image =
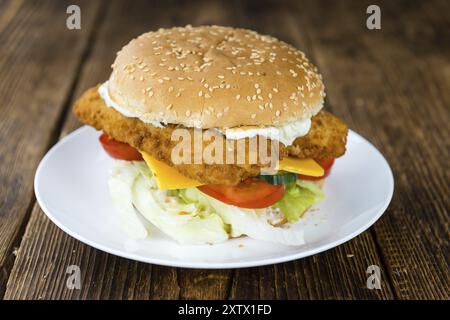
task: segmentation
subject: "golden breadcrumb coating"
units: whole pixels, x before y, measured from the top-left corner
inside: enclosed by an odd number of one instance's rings
[[[307,135],[297,138],[293,143],[293,145],[288,147],[288,152],[290,156],[295,156],[299,158],[312,158],[316,159],[335,158],[342,156],[346,150],[346,146],[348,130],[347,125],[338,118],[330,113],[325,111],[321,111],[312,118],[312,123],[311,128]]]

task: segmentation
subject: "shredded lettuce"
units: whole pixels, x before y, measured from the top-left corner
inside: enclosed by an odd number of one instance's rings
[[[286,218],[288,222],[292,223],[297,221],[309,207],[316,203],[324,198],[323,192],[317,185],[310,181],[298,180],[296,184],[290,187],[286,190],[284,195],[282,199],[277,202],[274,207],[281,209],[280,210]]]
[[[121,219],[126,231],[134,238],[144,238],[150,234],[143,220],[149,222],[171,238],[182,244],[211,244],[223,242],[232,237],[237,237],[245,235],[255,239],[288,245],[300,245],[304,243],[303,227],[299,218],[307,208],[323,198],[323,194],[320,188],[313,183],[305,181],[298,181],[296,185],[288,187],[282,199],[273,206],[265,209],[245,209],[223,203],[203,193],[196,188],[190,188],[178,190],[159,190],[150,170],[143,162],[131,162],[117,161],[109,181],[110,192],[114,203],[121,213]],[[274,226],[273,220],[274,216],[283,219],[283,214],[289,223],[282,226]]]
[[[143,239],[148,236],[149,230],[140,218],[133,205],[132,196],[132,187],[136,181],[137,178],[140,174],[139,169],[140,167],[138,163],[133,165],[118,161],[116,165],[113,167],[109,181],[109,189],[113,204],[118,210],[120,214],[119,217],[121,226],[132,238],[139,239]]]
[[[287,245],[301,245],[305,243],[304,239],[303,226],[299,223],[281,227],[275,226],[270,223],[271,208],[263,209],[246,209],[226,204],[202,193],[196,188],[186,189],[185,194],[202,202],[210,205],[221,217],[226,224],[230,225],[230,233],[231,237],[237,237],[245,235],[257,240],[265,241]]]
[[[121,213],[121,220],[128,234],[135,238],[142,238],[146,235],[144,226],[137,216],[136,210],[152,224],[167,235],[182,244],[199,244],[223,242],[229,238],[226,228],[221,218],[209,209],[194,202],[187,202],[178,196],[178,191],[170,191],[158,190],[151,172],[146,165],[138,162],[131,163],[117,162],[114,168],[109,182],[110,192],[114,203]]]

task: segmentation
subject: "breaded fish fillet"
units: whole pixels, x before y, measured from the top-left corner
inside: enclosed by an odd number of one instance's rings
[[[171,140],[174,130],[181,127],[174,125],[168,125],[163,128],[158,128],[150,124],[145,123],[136,118],[125,117],[115,109],[107,107],[97,91],[97,86],[86,91],[75,103],[74,111],[80,121],[104,132],[115,140],[123,142],[148,153],[160,160],[172,166],[183,175],[207,184],[216,184],[235,185],[246,178],[258,175],[264,166],[260,163],[250,164],[248,160],[248,151],[246,160],[243,164],[174,164],[171,159],[172,150],[179,142]],[[289,153],[303,158],[308,157],[319,158],[336,157],[342,155],[345,151],[345,145],[347,130],[346,126],[341,121],[330,114],[323,111],[313,118],[312,129],[306,137],[311,136],[310,138],[301,137],[296,140],[296,145],[286,148],[280,143],[279,148],[280,159]],[[245,139],[247,152],[249,139]],[[330,123],[336,128],[328,128]],[[321,134],[311,131],[321,130]],[[193,128],[184,128],[192,132]],[[308,148],[303,150],[303,143]],[[336,145],[327,145],[330,143],[336,143]],[[205,147],[209,142],[204,142]],[[269,147],[267,153],[270,155]],[[305,139],[298,142],[299,139]]]
[[[300,158],[312,158],[316,159],[335,158],[342,156],[346,150],[346,146],[348,130],[347,125],[338,118],[330,113],[322,110],[312,118],[312,123],[311,128],[307,135],[297,138],[293,143],[293,145],[288,147],[288,152],[290,156],[294,156]]]

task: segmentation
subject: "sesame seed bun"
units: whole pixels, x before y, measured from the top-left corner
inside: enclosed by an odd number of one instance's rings
[[[114,102],[133,113],[138,115],[141,120],[159,121],[165,123],[181,124],[188,127],[208,128],[217,127],[233,127],[246,125],[281,125],[287,122],[309,118],[316,114],[322,107],[325,94],[321,76],[301,51],[273,37],[261,35],[249,30],[215,26],[192,27],[188,26],[161,30],[143,34],[129,43],[118,52],[109,82],[109,95]]]

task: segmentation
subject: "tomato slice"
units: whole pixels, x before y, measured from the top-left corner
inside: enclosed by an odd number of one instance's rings
[[[143,160],[142,155],[133,147],[125,143],[120,142],[108,137],[104,132],[99,138],[103,148],[112,158],[121,160],[134,161],[139,161]]]
[[[318,180],[322,179],[326,177],[330,174],[332,166],[333,166],[335,159],[336,158],[327,158],[325,159],[315,159],[315,160],[324,170],[324,175],[319,177],[315,177],[303,175],[298,175],[299,179],[306,180]]]
[[[265,208],[275,203],[283,197],[284,193],[284,185],[273,185],[261,180],[253,178],[248,178],[236,186],[216,185],[205,185],[197,187],[200,191],[222,202],[244,208]]]

